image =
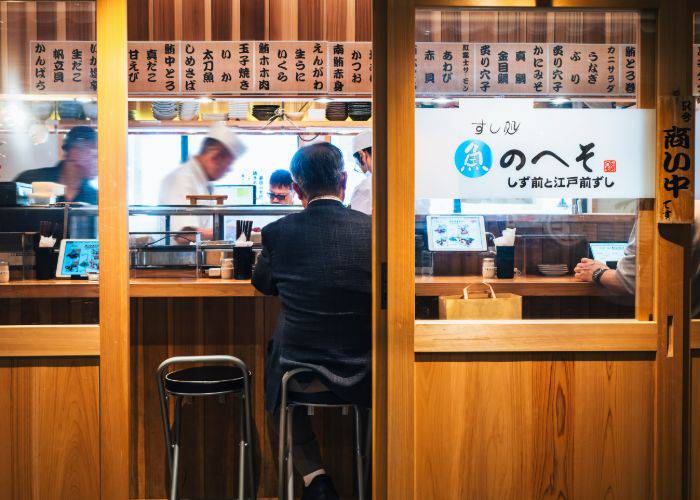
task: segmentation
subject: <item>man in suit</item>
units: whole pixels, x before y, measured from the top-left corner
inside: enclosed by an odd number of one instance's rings
[[[318,143],[300,149],[293,157],[290,170],[294,181],[294,188],[305,209],[266,226],[262,232],[263,249],[253,275],[253,285],[263,293],[280,297],[282,308],[273,338],[268,347],[265,373],[266,409],[278,415],[282,374],[286,371],[301,367],[313,369],[318,375],[317,379],[290,385],[289,391],[318,392],[329,390],[346,402],[369,406],[371,398],[371,217],[343,205],[347,175],[344,169],[342,152],[329,143]],[[296,411],[293,418],[294,464],[304,480],[303,500],[339,498],[323,467],[318,445],[305,411]]]

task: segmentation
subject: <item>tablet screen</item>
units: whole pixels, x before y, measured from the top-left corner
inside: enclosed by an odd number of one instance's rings
[[[597,261],[604,262],[619,262],[624,256],[624,252],[628,245],[628,242],[595,242],[590,244],[592,258]]]
[[[86,276],[90,272],[99,272],[99,245],[98,241],[93,239],[87,240],[74,240],[68,239],[62,241],[56,273],[57,277]]]
[[[487,251],[487,246],[483,216],[463,215],[440,215],[427,217],[428,245],[430,251]]]

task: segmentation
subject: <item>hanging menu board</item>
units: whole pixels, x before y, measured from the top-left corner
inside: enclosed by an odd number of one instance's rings
[[[232,93],[248,93],[253,91],[253,42],[207,41],[205,42],[182,42],[180,46],[182,63],[183,93],[187,94]]]
[[[372,42],[328,42],[328,65],[329,85],[328,92],[334,94],[372,94]]]
[[[141,94],[142,93],[177,94],[181,93],[180,78],[180,63],[179,44],[175,42],[156,42],[147,41],[143,42],[129,42],[128,47],[128,63],[129,93]]]
[[[372,48],[370,42],[262,41],[212,41],[184,42],[150,41],[129,43],[128,65],[129,91],[133,94],[205,95],[214,94],[268,94],[355,95],[372,94]],[[529,96],[635,96],[637,91],[638,61],[636,45],[613,44],[535,43],[518,44],[504,43],[418,42],[415,53],[415,86],[418,97],[445,96],[462,97],[492,95]],[[33,93],[73,93],[90,92],[96,89],[96,61],[95,44],[91,42],[52,42],[32,41],[31,46],[31,88]],[[700,57],[696,48],[696,67]]]
[[[97,88],[97,74],[96,43],[88,41],[31,41],[30,46],[30,85],[32,93],[88,93],[95,92]]]
[[[327,47],[326,42],[310,42],[302,41],[288,42],[266,41],[264,42],[255,42],[256,72],[257,79],[256,90],[261,93],[269,92],[274,93],[327,93],[326,51]]]
[[[546,48],[545,44],[494,44],[480,43],[475,45],[475,94],[480,95],[531,95],[546,94],[548,87],[548,74],[545,68],[547,59]]]
[[[473,87],[471,57],[472,45],[459,43],[442,43],[422,42],[416,44],[416,65],[415,78],[416,94],[452,94],[473,93]]]

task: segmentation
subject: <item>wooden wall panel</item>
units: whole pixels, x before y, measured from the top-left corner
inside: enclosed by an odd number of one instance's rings
[[[234,24],[234,0],[211,0],[211,40],[233,40],[238,38],[239,28],[236,31],[236,36],[234,36],[233,28]],[[235,12],[240,12],[240,7],[237,1]]]
[[[4,446],[0,466],[0,486],[3,498],[14,499],[81,498],[99,498],[98,364],[96,358],[80,358],[61,360],[36,358],[31,360],[4,360],[0,365],[0,437]]]
[[[421,355],[416,358],[416,457],[416,497],[423,499],[463,498],[651,498],[652,491],[653,356],[644,354],[535,354]]]

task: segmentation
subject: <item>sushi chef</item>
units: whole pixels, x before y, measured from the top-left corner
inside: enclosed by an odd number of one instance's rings
[[[165,177],[161,184],[159,198],[159,205],[189,205],[186,195],[207,195],[212,194],[212,187],[211,183],[222,178],[230,171],[232,166],[246,151],[246,147],[234,131],[222,124],[211,128],[203,142],[198,153]],[[213,240],[212,216],[179,216],[172,217],[171,226],[172,231],[196,231],[200,233],[203,240]]]
[[[372,131],[365,131],[355,136],[353,143],[353,156],[357,165],[364,175],[364,178],[354,191],[350,200],[350,208],[364,213],[368,215],[372,215],[372,174],[373,170],[372,155]]]

